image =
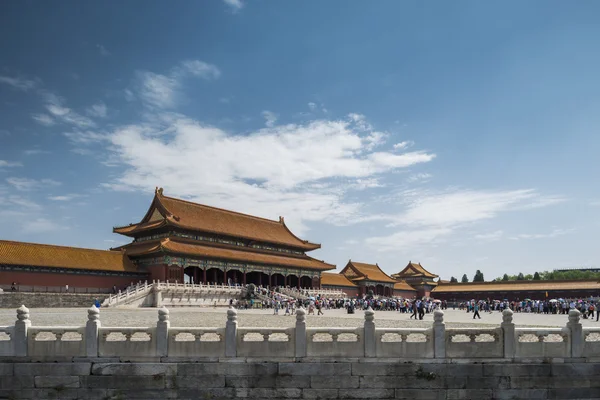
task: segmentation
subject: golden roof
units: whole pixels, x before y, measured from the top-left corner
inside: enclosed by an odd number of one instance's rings
[[[331,273],[323,272],[321,275],[321,285],[332,286],[356,287],[357,285],[351,281],[345,276],[341,274],[337,273]]]
[[[396,283],[395,282],[393,290],[413,291],[417,292],[416,291],[414,288],[404,281],[400,281]]]
[[[110,251],[40,244],[0,240],[0,264],[78,269],[101,271],[128,272],[138,272],[135,266],[123,252],[119,251]]]
[[[446,283],[440,284],[432,290],[432,293],[478,292],[495,291],[493,292],[527,291],[572,290],[600,290],[600,283],[596,280],[538,280],[534,281],[513,281],[491,282],[450,283]]]
[[[433,274],[428,271],[419,263],[415,263],[409,262],[409,264],[401,271],[395,274],[392,274],[393,277],[397,279],[401,279],[404,277],[424,277],[433,279],[438,277],[438,275]]]
[[[371,264],[356,262],[350,260],[347,265],[341,273],[348,276],[347,271],[350,268],[356,272],[359,276],[355,278],[350,276],[349,278],[354,281],[363,280],[367,280],[381,282],[392,283],[397,281],[390,277],[381,270],[377,264]]]
[[[283,217],[276,221],[209,206],[169,197],[163,195],[162,189],[157,189],[151,206],[146,215],[140,223],[127,226],[114,228],[113,232],[132,236],[136,233],[166,225],[171,225],[191,230],[236,237],[308,250],[319,249],[320,245],[303,240],[294,235],[285,224]],[[155,210],[159,211],[161,219],[157,220]]]
[[[138,256],[156,253],[172,253],[205,258],[229,260],[239,262],[252,262],[280,266],[287,266],[301,268],[323,270],[335,269],[336,266],[315,259],[306,255],[300,256],[291,256],[267,254],[247,249],[242,250],[229,247],[209,246],[198,244],[178,238],[164,238],[166,239],[148,241],[139,243],[134,243],[124,248],[127,255],[132,256]]]

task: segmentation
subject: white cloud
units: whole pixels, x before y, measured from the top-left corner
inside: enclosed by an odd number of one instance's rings
[[[12,196],[8,196],[5,200],[9,205],[15,205],[23,208],[27,211],[35,210],[39,210],[42,208],[40,205],[29,199],[24,197],[15,195],[10,195]]]
[[[70,150],[72,153],[84,156],[91,155],[94,153],[91,150],[83,148],[74,148]]]
[[[308,105],[308,107],[311,111],[315,111],[317,107],[317,104],[313,102],[309,102]]]
[[[431,227],[431,228],[408,230],[404,230],[396,232],[387,236],[375,237],[366,238],[365,242],[368,246],[382,252],[390,252],[410,249],[425,244],[431,245],[438,243],[443,240],[444,237],[452,233],[452,229],[448,227]]]
[[[23,165],[19,162],[12,162],[4,160],[0,160],[0,168],[13,167],[20,167]]]
[[[140,85],[138,89],[139,97],[148,105],[160,108],[173,108],[176,103],[175,99],[177,90],[179,87],[179,82],[177,79],[163,75],[145,71],[143,72],[138,72],[138,74]]]
[[[521,234],[510,237],[511,240],[523,240],[540,239],[553,238],[573,233],[576,229],[555,229],[550,232],[542,234]]]
[[[110,56],[111,54],[103,45],[99,44],[97,44],[96,47],[101,55],[107,57],[105,56]]]
[[[431,243],[442,240],[444,236],[448,235],[468,225],[484,220],[495,218],[499,213],[511,211],[526,210],[532,205],[551,205],[557,203],[549,200],[554,197],[544,197],[532,189],[505,191],[459,190],[454,189],[440,193],[430,193],[426,191],[414,190],[403,192],[399,201],[405,205],[405,210],[396,215],[388,216],[391,221],[390,227],[401,225],[405,228],[388,236],[374,237],[366,239],[368,245],[381,251],[388,251],[392,249],[391,243],[398,240],[406,240],[405,247]]]
[[[126,101],[130,102],[135,100],[135,96],[131,90],[127,89],[126,88],[123,92],[124,97]]]
[[[222,130],[176,114],[158,114],[148,123],[121,127],[109,134],[110,148],[121,163],[124,172],[118,179],[108,182],[107,186],[117,190],[152,190],[156,185],[164,186],[167,193],[211,204],[273,218],[283,214],[299,233],[304,228],[303,221],[327,221],[331,223],[347,223],[361,212],[361,203],[344,201],[347,191],[380,185],[376,175],[417,164],[431,161],[435,155],[423,152],[396,154],[382,152],[372,153],[368,149],[371,134],[352,121],[318,120],[303,124],[279,125],[238,136],[231,135]]]
[[[30,220],[25,220],[22,226],[22,232],[32,234],[39,233],[45,233],[59,231],[67,229],[67,228],[56,223],[46,218],[42,217]]]
[[[244,5],[242,1],[240,0],[224,0],[225,4],[231,8],[234,13],[237,12],[242,9]]]
[[[26,178],[10,177],[6,179],[6,182],[13,186],[16,189],[20,191],[29,191],[34,190],[51,187],[59,186],[61,183],[51,179],[44,179],[38,180]]]
[[[55,121],[50,116],[46,114],[41,113],[39,114],[32,114],[32,117],[35,121],[44,126],[51,126],[55,124]]]
[[[414,145],[414,142],[412,141],[402,141],[404,142],[397,143],[393,145],[393,149],[396,150],[402,150],[410,147]]]
[[[50,151],[47,151],[39,149],[31,149],[29,150],[25,150],[23,153],[28,156],[40,154],[50,154]]]
[[[407,182],[411,183],[428,181],[432,176],[431,174],[427,173],[418,173],[410,175],[407,179]]]
[[[265,120],[265,125],[268,127],[274,127],[278,117],[275,113],[274,113],[270,111],[266,110],[262,112],[262,115]]]
[[[83,197],[83,196],[78,194],[74,194],[70,193],[72,194],[61,195],[51,196],[48,197],[49,200],[54,201],[63,202],[70,201],[74,199]]]
[[[99,102],[87,108],[86,111],[87,114],[93,117],[96,117],[103,118],[107,116],[107,109],[106,105],[102,102]]]
[[[20,78],[16,78],[5,76],[0,76],[0,83],[6,84],[13,87],[13,88],[18,89],[23,91],[27,91],[33,89],[37,86],[38,82],[37,81]]]
[[[501,230],[496,230],[498,231],[474,235],[475,239],[482,241],[495,241],[500,240],[503,236],[504,232]]]
[[[107,136],[103,134],[91,131],[75,131],[71,132],[65,132],[64,135],[68,138],[71,143],[81,145],[87,145],[93,143],[97,143],[102,141],[107,140]]]
[[[195,77],[199,77],[207,80],[216,79],[220,77],[221,73],[219,69],[214,65],[202,61],[196,60],[189,60],[181,62],[181,70],[175,69],[174,71],[174,75],[181,74],[185,77],[188,74]]]
[[[136,88],[138,96],[147,106],[155,108],[166,109],[170,109],[176,106],[180,96],[179,92],[182,86],[183,79],[190,77],[198,77],[208,80],[217,79],[221,74],[219,69],[214,65],[197,60],[188,60],[171,69],[168,75],[158,74],[147,71],[138,71],[136,79]],[[126,100],[131,101],[136,96],[129,90],[125,90]]]
[[[46,102],[46,109],[55,119],[64,123],[80,128],[89,128],[97,126],[91,119],[81,115],[67,107],[63,105],[64,102],[62,98],[50,92],[44,91],[42,95]],[[45,119],[49,121],[48,116],[44,114],[39,114],[38,116],[33,118],[40,123],[44,124],[43,120]]]

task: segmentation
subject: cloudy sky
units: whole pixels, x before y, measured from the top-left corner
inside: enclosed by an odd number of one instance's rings
[[[582,266],[600,266],[600,195],[599,176],[600,64],[600,2],[448,2],[249,1],[237,0],[167,3],[135,1],[112,3],[74,2],[0,2],[0,238],[95,248],[112,248],[128,240],[112,233],[112,227],[138,221],[145,214],[156,186],[164,187],[165,194],[274,219],[282,215],[295,233],[324,247],[311,255],[343,267],[348,259],[377,263],[388,273],[398,272],[411,259],[447,279],[482,270],[488,279],[510,273]]]

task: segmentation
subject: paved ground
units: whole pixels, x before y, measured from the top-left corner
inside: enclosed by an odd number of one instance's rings
[[[201,308],[170,308],[170,324],[175,327],[191,326],[202,327],[213,327],[224,326],[226,321],[226,308],[213,309]],[[112,326],[116,327],[137,326],[141,327],[155,325],[158,318],[157,309],[101,309],[100,318],[103,326]],[[58,325],[83,326],[87,320],[87,310],[83,308],[73,308],[55,309],[30,309],[30,318],[33,325],[40,326]],[[238,310],[239,326],[255,327],[259,326],[270,327],[281,327],[292,326],[295,322],[295,316],[273,315],[273,310]],[[307,316],[307,326],[330,327],[334,326],[345,327],[361,326],[364,321],[364,314],[361,310],[350,316],[343,310],[325,310],[325,316]],[[482,320],[473,320],[471,313],[455,310],[445,310],[445,320],[448,327],[463,327],[477,325],[497,326],[503,321],[500,312],[488,313],[481,313]],[[376,327],[427,327],[432,325],[433,315],[427,313],[423,321],[410,320],[410,315],[389,311],[375,312]],[[565,315],[522,314],[514,313],[514,321],[517,326],[564,326],[569,318]],[[16,319],[16,310],[8,309],[0,309],[0,326],[13,325]],[[581,319],[584,326],[600,327],[600,322]]]

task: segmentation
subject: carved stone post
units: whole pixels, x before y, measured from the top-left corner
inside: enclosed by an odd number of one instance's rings
[[[153,306],[156,307],[162,307],[162,293],[160,287],[159,289],[159,285],[155,285],[152,289],[153,295]]]
[[[156,344],[157,356],[163,357],[168,355],[168,333],[170,326],[169,316],[169,312],[167,308],[163,307],[158,310],[158,315],[159,321],[157,322],[156,333]]]
[[[503,321],[501,324],[501,327],[503,331],[504,345],[504,358],[515,358],[516,344],[515,326],[513,322],[513,312],[510,308],[506,308],[502,313]]]
[[[567,327],[570,331],[571,341],[571,357],[575,358],[582,357],[583,354],[584,340],[582,325],[580,321],[581,312],[576,309],[569,310],[569,313]]]
[[[434,358],[446,358],[445,339],[445,333],[444,312],[438,309],[436,309],[433,314],[434,314],[433,332],[434,346]]]
[[[376,342],[375,331],[374,316],[374,312],[370,306],[369,306],[364,315],[365,315],[364,329],[365,357],[376,357]]]
[[[236,357],[237,353],[236,349],[237,343],[237,311],[231,305],[227,312],[227,318],[225,336],[225,357]]]
[[[85,334],[86,354],[87,357],[98,357],[98,334],[101,323],[99,319],[99,309],[94,305],[88,309],[88,320],[86,324]]]
[[[14,343],[14,348],[15,356],[23,357],[27,356],[28,344],[28,329],[31,325],[31,321],[29,319],[29,310],[23,305],[17,309],[17,316],[18,320],[15,322],[14,335],[12,339]]]
[[[307,347],[306,326],[305,317],[306,311],[301,305],[296,311],[295,341],[295,357],[297,358],[306,357],[307,351]]]

